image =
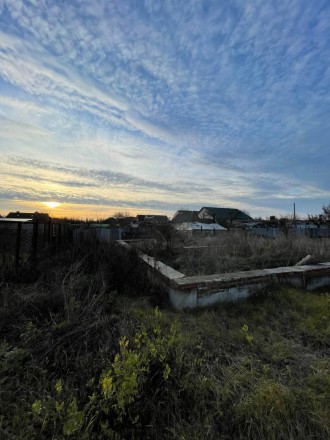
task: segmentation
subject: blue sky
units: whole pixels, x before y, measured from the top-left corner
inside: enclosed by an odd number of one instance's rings
[[[234,207],[246,210],[254,217],[291,213],[295,201],[298,214],[320,213],[322,205],[330,203],[330,2],[326,0],[259,1],[223,0],[92,0],[0,0],[0,213],[5,214],[10,210],[43,210],[42,202],[53,201],[61,203],[57,212],[63,215],[102,217],[117,211],[165,213],[172,216],[177,209],[198,209],[204,206]]]

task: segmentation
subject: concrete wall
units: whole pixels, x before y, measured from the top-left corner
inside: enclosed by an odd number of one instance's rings
[[[308,290],[313,290],[324,287],[330,287],[330,263],[310,266],[290,267],[286,267],[253,271],[194,277],[185,277],[175,280],[176,286],[172,285],[169,293],[171,302],[174,307],[178,309],[183,308],[197,308],[204,307],[227,301],[235,301],[244,299],[259,291],[262,291],[265,287],[283,284],[290,285]]]
[[[199,308],[213,305],[222,302],[236,301],[238,300],[245,299],[250,296],[254,292],[260,290],[262,286],[259,284],[254,283],[250,283],[242,286],[233,287],[222,289],[215,291],[208,291],[201,295],[197,296],[196,308],[197,307]]]

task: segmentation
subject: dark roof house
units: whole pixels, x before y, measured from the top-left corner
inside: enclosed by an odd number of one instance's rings
[[[49,215],[46,213],[40,213],[36,211],[37,212],[31,213],[26,213],[17,211],[15,212],[11,212],[5,217],[8,219],[22,219],[33,220],[37,220],[41,222],[48,222],[49,220]]]
[[[105,220],[105,223],[110,227],[119,227],[117,226],[124,227],[129,227],[131,223],[135,220],[135,217],[127,216],[120,218],[110,217]]]
[[[218,223],[227,223],[232,224],[233,221],[242,220],[253,220],[249,215],[238,209],[232,208],[205,207],[203,207],[198,214],[199,219],[203,221],[215,221]]]
[[[144,221],[144,217],[145,219],[146,215],[137,215],[135,219],[135,222],[140,222]]]
[[[137,223],[141,223],[143,222],[145,223],[160,224],[167,223],[169,220],[167,216],[163,215],[153,215],[150,214],[146,215],[137,215],[135,219],[136,224]]]
[[[198,215],[198,211],[180,210],[178,210],[174,215],[172,221],[172,223],[183,223],[196,222],[199,220]]]

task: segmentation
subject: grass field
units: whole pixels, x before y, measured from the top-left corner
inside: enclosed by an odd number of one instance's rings
[[[325,439],[330,437],[330,406],[329,343],[330,293],[325,291],[313,293],[288,288],[264,292],[246,301],[193,312],[175,312],[164,305],[163,297],[151,288],[141,274],[136,254],[112,247],[101,246],[97,248],[69,250],[40,264],[33,272],[22,269],[20,274],[2,273],[0,304],[0,439],[275,439]]]

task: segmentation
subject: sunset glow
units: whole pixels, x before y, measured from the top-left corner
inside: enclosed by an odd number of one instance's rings
[[[45,205],[50,208],[53,209],[58,207],[59,205],[60,207],[60,203],[58,202],[43,202],[44,204]]]

